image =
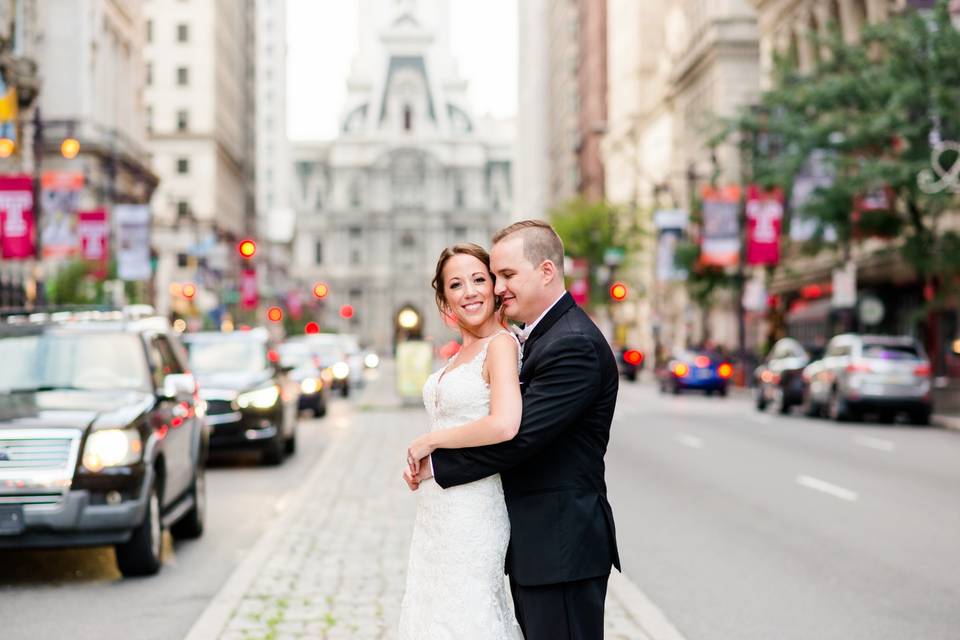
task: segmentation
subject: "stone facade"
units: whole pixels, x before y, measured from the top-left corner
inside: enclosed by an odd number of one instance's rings
[[[420,336],[440,341],[452,337],[436,310],[430,285],[437,257],[445,246],[468,240],[488,247],[492,233],[508,221],[512,195],[511,174],[512,131],[509,123],[478,120],[473,115],[466,96],[466,82],[457,75],[449,46],[446,2],[397,3],[385,0],[365,0],[361,5],[360,45],[348,81],[348,95],[337,139],[321,143],[300,143],[293,145],[293,204],[298,215],[294,247],[296,274],[309,291],[317,280],[328,283],[330,292],[317,319],[322,327],[358,334],[362,342],[382,351],[391,350],[396,336],[396,316],[404,307],[412,307],[421,317]],[[337,313],[345,303],[354,307],[354,318],[344,319]]]

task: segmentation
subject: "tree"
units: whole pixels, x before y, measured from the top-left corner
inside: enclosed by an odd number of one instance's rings
[[[602,305],[607,302],[608,279],[602,279],[599,267],[604,265],[605,256],[608,250],[618,250],[625,256],[629,256],[630,252],[637,249],[641,232],[635,223],[623,224],[624,211],[604,201],[587,201],[581,198],[575,198],[550,211],[550,221],[563,241],[566,254],[572,257],[586,259],[590,267],[590,302],[592,306]]]
[[[939,294],[948,293],[960,273],[960,234],[948,225],[948,212],[958,212],[958,196],[947,188],[935,193],[923,189],[917,177],[931,169],[931,151],[940,140],[960,141],[960,34],[951,23],[947,0],[940,0],[930,12],[909,11],[884,23],[865,28],[860,42],[848,45],[835,29],[824,39],[811,35],[816,48],[827,53],[810,73],[800,73],[791,59],[779,60],[773,88],[762,95],[758,103],[727,122],[715,142],[735,138],[743,154],[746,178],[763,186],[780,185],[789,196],[799,171],[814,153],[830,167],[831,184],[821,185],[803,205],[802,214],[817,222],[817,231],[802,248],[809,254],[832,248],[848,260],[852,246],[870,236],[880,235],[894,240],[888,244],[918,274],[932,303]],[[885,211],[869,212],[862,202],[871,196],[885,196],[889,206]],[[947,169],[960,160],[954,150],[946,150],[935,160]],[[825,240],[829,228],[837,235],[835,243]]]

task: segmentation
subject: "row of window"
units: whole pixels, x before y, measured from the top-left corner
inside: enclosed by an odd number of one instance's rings
[[[188,67],[182,66],[176,68],[175,72],[176,76],[176,84],[179,86],[188,86],[190,76]],[[146,86],[152,86],[153,82],[153,65],[151,61],[146,64]]]
[[[184,23],[176,24],[176,41],[180,43],[185,43],[189,42],[189,25]],[[153,20],[146,20],[146,39],[147,43],[153,43]]]
[[[416,238],[412,232],[406,232],[400,238],[400,246],[405,249],[410,250],[416,247]],[[323,241],[316,241],[314,248],[314,260],[315,264],[319,265],[323,264]],[[358,265],[362,263],[362,254],[358,248],[354,247],[350,249],[349,264],[354,265]],[[467,228],[462,226],[454,226],[453,231],[455,239],[460,240],[464,239],[467,234]],[[362,227],[350,227],[348,231],[350,238],[354,239],[358,239],[362,237]]]
[[[189,130],[189,112],[186,110],[178,110],[175,115],[175,123],[176,131],[181,132],[185,132]],[[147,129],[148,133],[152,133],[154,129],[153,121],[154,115],[152,106],[147,106],[146,110],[147,124]]]

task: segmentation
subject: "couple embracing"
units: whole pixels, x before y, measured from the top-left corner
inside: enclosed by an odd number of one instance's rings
[[[404,479],[418,497],[405,594],[401,609],[400,636],[401,640],[595,640],[603,638],[603,609],[611,566],[619,567],[613,516],[606,494],[604,461],[619,383],[616,361],[603,335],[563,288],[563,244],[553,228],[544,222],[528,219],[509,226],[495,234],[490,254],[477,245],[463,244],[447,248],[440,256],[433,283],[439,310],[455,320],[463,338],[460,352],[427,380],[422,393],[432,429],[409,445]],[[507,602],[503,569],[509,575],[514,611]],[[505,318],[520,324],[511,331],[506,328]]]

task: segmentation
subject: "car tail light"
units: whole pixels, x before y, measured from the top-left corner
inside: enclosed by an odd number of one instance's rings
[[[846,368],[846,373],[872,373],[872,368],[868,364],[864,363],[851,363]]]
[[[726,379],[731,377],[733,373],[733,367],[728,363],[723,363],[718,367],[717,371],[720,377]]]
[[[928,377],[931,375],[932,371],[930,364],[926,363],[917,366],[914,370],[914,375],[921,377]]]
[[[267,354],[268,360],[273,363],[276,363],[280,361],[280,356],[277,351],[270,349]]]
[[[697,356],[694,361],[695,366],[699,368],[706,368],[710,366],[710,359],[705,356]]]
[[[689,373],[689,368],[686,364],[682,363],[676,363],[673,368],[673,372],[676,377],[684,377]]]
[[[638,365],[643,361],[643,356],[641,352],[635,349],[631,349],[626,351],[623,356],[625,362],[632,365]]]
[[[766,383],[771,384],[777,384],[780,382],[781,376],[778,374],[769,370],[765,370],[761,375],[761,380]]]

